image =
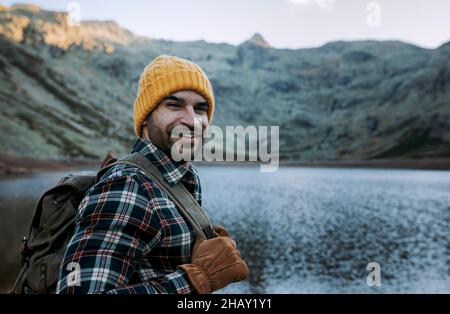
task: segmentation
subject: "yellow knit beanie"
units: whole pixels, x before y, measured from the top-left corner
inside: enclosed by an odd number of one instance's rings
[[[140,78],[138,91],[134,106],[134,122],[135,132],[138,137],[141,137],[142,124],[150,112],[166,97],[176,92],[183,90],[192,90],[197,92],[205,98],[209,105],[208,113],[208,121],[211,122],[214,109],[214,98],[211,84],[205,72],[196,64],[187,60],[173,56],[162,55],[155,58],[144,70]]]

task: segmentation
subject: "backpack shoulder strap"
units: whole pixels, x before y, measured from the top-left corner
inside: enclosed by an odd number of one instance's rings
[[[99,171],[105,174],[104,169],[109,168],[115,165],[124,163],[132,165],[140,169],[151,178],[152,178],[159,187],[168,194],[170,199],[175,203],[194,228],[198,236],[202,237],[204,239],[213,238],[213,231],[212,222],[188,190],[184,186],[181,182],[171,187],[164,178],[161,172],[148,158],[137,152],[111,163],[101,170]]]

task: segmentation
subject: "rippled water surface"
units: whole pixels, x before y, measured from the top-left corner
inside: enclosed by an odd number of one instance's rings
[[[283,168],[274,173],[261,173],[258,168],[211,168],[200,168],[204,192],[204,207],[215,220],[228,226],[236,237],[243,254],[248,261],[252,276],[248,282],[228,286],[227,292],[272,292],[276,293],[301,292],[450,292],[449,250],[450,230],[450,172],[440,171],[348,169]],[[381,287],[368,287],[366,281],[369,272],[365,268],[370,261],[378,262],[381,267]]]

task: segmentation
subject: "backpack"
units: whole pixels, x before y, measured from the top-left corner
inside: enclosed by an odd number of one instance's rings
[[[213,237],[212,224],[208,217],[185,187],[180,183],[172,187],[164,180],[158,168],[142,154],[136,152],[118,160],[109,154],[105,158],[98,173],[86,172],[65,175],[56,185],[43,193],[36,203],[28,235],[23,237],[23,245],[20,260],[21,269],[10,293],[15,294],[42,294],[55,293],[60,268],[67,245],[73,235],[75,227],[75,219],[79,205],[89,189],[98,182],[105,173],[113,166],[125,163],[137,167],[154,180],[158,187],[165,191],[181,212],[194,228],[198,236],[205,239]]]

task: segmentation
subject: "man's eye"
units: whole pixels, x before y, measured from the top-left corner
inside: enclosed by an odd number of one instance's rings
[[[207,107],[197,107],[195,110],[202,113],[205,112],[207,112]]]
[[[176,108],[180,107],[180,105],[176,103],[168,103],[167,106],[172,108]]]

